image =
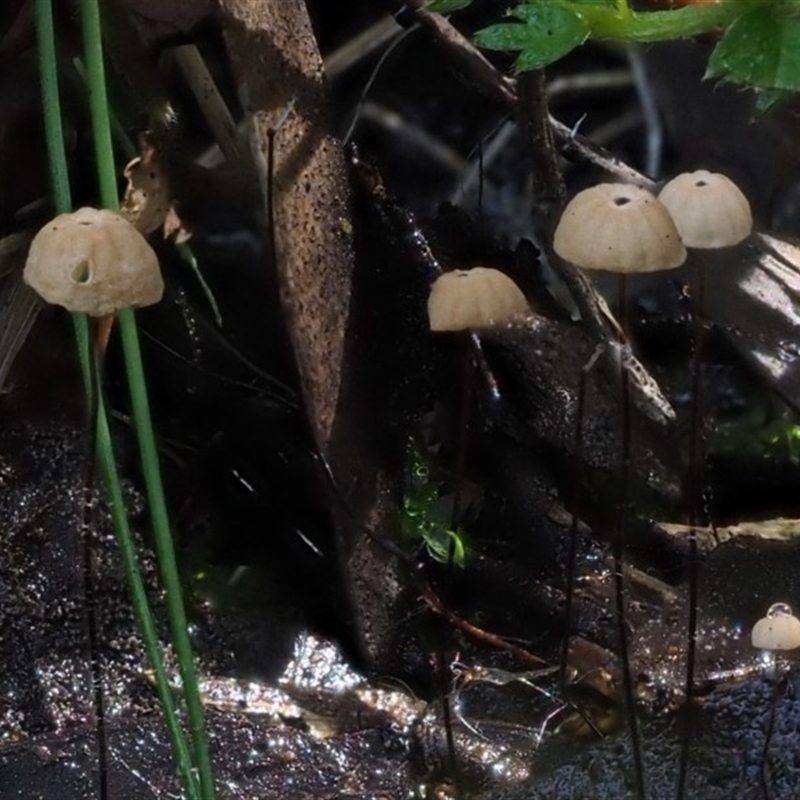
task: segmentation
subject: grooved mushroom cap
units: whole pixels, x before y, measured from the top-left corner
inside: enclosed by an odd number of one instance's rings
[[[654,195],[644,189],[632,185],[616,184],[599,184],[577,194],[565,208],[555,232],[553,247],[559,256],[579,267],[622,273],[650,272],[679,266],[686,260],[686,250],[670,214]]]
[[[766,616],[758,621],[752,629],[751,638],[752,645],[757,648],[767,650],[790,650],[800,647],[800,620],[792,614],[791,608],[786,603],[775,603],[769,609]]]
[[[686,246],[694,248],[712,249],[735,245],[750,235],[753,225],[752,213],[748,200],[738,187],[724,175],[703,170],[680,174],[667,183],[660,192],[659,199],[668,209]]]
[[[529,309],[526,299],[515,283],[503,273],[492,268],[476,267],[469,270],[457,270],[445,273],[438,278],[432,286],[428,301],[430,331],[459,331],[478,328],[485,328],[505,323],[515,315],[527,313]]]
[[[161,300],[164,286],[156,254],[141,234],[124,218],[109,210],[84,207],[73,213],[60,215],[45,225],[36,235],[30,247],[23,275],[24,279],[45,301],[63,306],[71,311],[103,317],[122,308],[150,305]]]

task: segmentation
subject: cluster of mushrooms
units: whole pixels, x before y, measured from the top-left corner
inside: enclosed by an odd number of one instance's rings
[[[724,175],[701,170],[680,175],[666,184],[657,197],[641,187],[619,184],[600,184],[581,192],[567,205],[554,234],[554,252],[578,267],[630,274],[678,267],[686,260],[686,248],[721,248],[738,244],[752,232],[752,216],[749,203],[737,186]],[[85,207],[73,213],[58,216],[42,228],[31,243],[23,278],[45,301],[96,317],[109,316],[122,308],[146,306],[160,301],[164,287],[156,254],[138,229],[121,215],[108,210]],[[428,303],[429,322],[431,331],[461,331],[490,328],[530,312],[527,300],[515,283],[500,270],[478,267],[468,270],[454,270],[441,275],[432,286]],[[774,653],[800,647],[800,622],[785,603],[775,603],[752,630],[751,644],[763,652],[774,667]]]
[[[700,170],[682,174],[667,183],[657,196],[637,186],[618,184],[600,184],[578,193],[565,209],[555,232],[553,249],[562,258],[581,268],[616,272],[624,275],[674,268],[683,264],[687,256],[686,248],[713,249],[734,246],[750,236],[753,224],[750,205],[738,187],[724,175]],[[477,267],[470,270],[457,270],[445,273],[434,282],[428,301],[429,324],[432,331],[460,331],[485,329],[511,322],[515,317],[529,314],[529,307],[523,294],[510,278],[499,270]],[[751,644],[760,651],[767,674],[774,674],[776,653],[800,648],[800,622],[786,603],[774,603],[752,629]]]
[[[753,227],[750,206],[742,192],[726,176],[701,170],[680,175],[665,185],[657,197],[646,190],[632,185],[600,184],[578,193],[565,209],[554,235],[554,252],[577,267],[629,274],[678,267],[686,260],[686,248],[719,248],[737,244],[749,235]],[[121,215],[112,211],[85,207],[73,213],[58,216],[39,231],[30,248],[24,274],[24,280],[48,302],[94,316],[107,316],[122,308],[145,306],[159,301],[164,291],[156,254],[139,231]],[[492,327],[529,310],[522,292],[506,275],[494,269],[481,267],[444,273],[433,285],[428,304],[431,331],[452,331]]]
[[[589,270],[604,270],[625,275],[674,268],[684,263],[688,248],[710,249],[734,246],[751,234],[753,223],[749,202],[739,188],[726,176],[704,170],[679,175],[667,183],[657,196],[635,185],[603,183],[578,193],[565,208],[555,232],[553,246],[557,255],[578,267]],[[452,331],[484,328],[506,323],[516,315],[528,313],[528,306],[521,292],[509,278],[496,270],[480,268],[445,273],[433,284],[428,305],[431,331]]]

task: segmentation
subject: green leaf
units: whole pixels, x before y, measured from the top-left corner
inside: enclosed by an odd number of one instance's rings
[[[504,23],[493,25],[478,32],[475,39],[477,45],[487,49],[521,51],[514,68],[521,71],[541,68],[557,60],[584,42],[589,37],[589,25],[579,14],[564,6],[552,4],[518,6],[514,12],[525,23]]]
[[[790,13],[792,6],[782,6],[783,13],[776,13],[777,8],[764,6],[744,14],[735,20],[715,49],[709,61],[706,77],[719,77],[756,87],[792,90],[800,90],[800,17]]]
[[[785,102],[792,96],[789,91],[778,89],[756,89],[753,116],[755,120],[761,119],[769,114]]]
[[[448,14],[470,6],[473,0],[433,0],[427,7],[427,11],[443,14]]]
[[[460,532],[447,529],[438,528],[424,537],[427,550],[432,559],[440,563],[447,563],[452,549],[452,563],[459,568],[463,568],[465,564],[466,550]]]

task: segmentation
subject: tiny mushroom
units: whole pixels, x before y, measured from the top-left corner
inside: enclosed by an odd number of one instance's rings
[[[763,650],[773,651],[780,650],[791,650],[800,647],[800,619],[794,616],[790,607],[785,603],[775,603],[768,610],[765,617],[759,620],[752,629],[751,640],[753,647]]]
[[[554,250],[560,257],[581,268],[611,271],[622,274],[648,272],[678,267],[685,261],[686,251],[676,227],[668,211],[653,194],[637,186],[605,183],[597,185],[578,193],[568,204],[561,217],[554,235]]]
[[[486,328],[505,323],[514,316],[529,313],[529,307],[525,297],[515,283],[505,274],[495,269],[479,267],[467,270],[456,270],[444,273],[432,285],[428,301],[429,326],[431,331],[459,331]]]
[[[702,249],[713,249],[731,246],[739,243],[750,235],[753,225],[752,213],[748,200],[734,182],[724,175],[703,170],[680,174],[667,183],[658,195],[659,200],[668,208],[686,247]]]
[[[23,274],[25,280],[45,301],[63,306],[69,310],[100,317],[112,314],[121,308],[146,306],[158,302],[162,296],[164,286],[156,254],[144,238],[131,223],[118,214],[109,210],[84,207],[73,213],[60,215],[45,225],[36,235],[31,245]]]

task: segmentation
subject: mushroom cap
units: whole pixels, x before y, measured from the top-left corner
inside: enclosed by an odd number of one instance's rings
[[[479,267],[467,270],[456,270],[442,274],[432,286],[428,301],[430,331],[459,331],[477,328],[485,328],[505,323],[515,315],[527,313],[529,309],[527,301],[517,285],[505,274],[495,269]]]
[[[565,208],[555,232],[554,251],[565,260],[585,269],[598,269],[621,273],[648,272],[678,267],[686,260],[686,251],[676,227],[668,211],[653,194],[637,186],[605,183],[597,185],[578,193]]]
[[[659,194],[659,200],[668,208],[686,247],[712,249],[735,245],[751,234],[753,225],[752,213],[748,200],[734,182],[724,175],[703,170],[680,174],[667,183]]]
[[[790,650],[800,647],[800,620],[792,614],[791,608],[786,603],[776,603],[770,607],[766,616],[758,621],[752,629],[751,638],[752,645],[757,648],[767,650]]]
[[[150,305],[161,300],[164,286],[156,254],[136,228],[121,216],[109,210],[84,207],[73,213],[60,215],[45,225],[36,235],[30,247],[23,275],[24,279],[45,301],[63,306],[71,311],[103,317],[122,308]]]

